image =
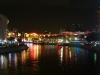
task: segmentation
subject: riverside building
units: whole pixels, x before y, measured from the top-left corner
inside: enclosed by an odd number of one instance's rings
[[[96,31],[100,32],[100,8],[96,10],[95,20],[96,30]]]
[[[5,39],[7,34],[7,26],[9,22],[8,18],[5,16],[1,14],[0,15],[0,39]]]

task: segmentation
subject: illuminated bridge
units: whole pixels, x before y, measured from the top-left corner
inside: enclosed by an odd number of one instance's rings
[[[80,35],[84,35],[84,33],[82,32],[63,32],[60,34],[44,34],[30,33],[24,33],[24,37],[22,39],[23,42],[28,42],[41,43],[41,42],[44,43],[56,43],[54,44],[61,43],[66,43],[75,42],[81,40],[81,41],[85,39],[84,38],[80,38]],[[9,36],[12,36],[16,38],[18,38],[14,36],[16,35],[13,33],[11,35],[11,31],[9,34],[8,32]],[[18,33],[18,37],[22,36],[20,35],[22,34]]]

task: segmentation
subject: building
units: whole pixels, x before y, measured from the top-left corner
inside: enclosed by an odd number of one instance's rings
[[[10,21],[6,18],[8,17],[3,16],[5,15],[0,14],[0,39],[5,39],[6,38],[7,30],[7,26],[9,22]]]
[[[83,24],[77,24],[75,28],[75,31],[80,32],[84,30],[82,30]]]
[[[97,10],[96,13],[96,30],[99,31],[100,31],[100,10]]]
[[[81,31],[79,32],[83,31],[83,24],[72,24],[68,26],[66,24],[65,27],[65,31],[74,32],[76,32]]]

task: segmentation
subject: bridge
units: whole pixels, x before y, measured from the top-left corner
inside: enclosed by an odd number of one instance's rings
[[[65,43],[76,42],[80,41],[84,41],[86,39],[82,38],[81,39],[81,35],[85,35],[85,33],[83,32],[63,32],[60,34],[40,34],[32,33],[25,35],[25,37],[23,41],[26,42],[24,41],[29,40],[31,42],[35,41],[33,42],[36,43],[42,43],[40,42],[52,44]]]

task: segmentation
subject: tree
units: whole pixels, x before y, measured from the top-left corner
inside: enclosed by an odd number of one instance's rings
[[[91,33],[87,35],[86,39],[88,42],[93,41],[100,41],[100,32],[95,32],[97,33]]]
[[[22,43],[22,40],[18,38],[17,41],[20,43]]]
[[[10,37],[6,40],[12,41],[10,42],[14,41],[15,38],[14,37]]]

